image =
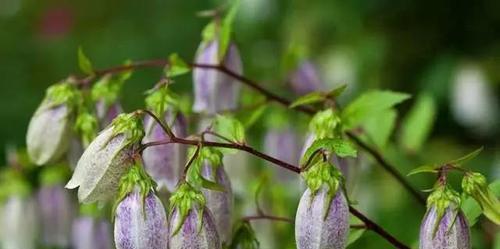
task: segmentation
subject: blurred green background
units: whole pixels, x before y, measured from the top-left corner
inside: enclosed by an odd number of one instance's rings
[[[399,121],[391,143],[379,148],[403,174],[420,164],[452,159],[481,146],[485,147],[484,152],[469,166],[488,176],[490,181],[500,178],[500,1],[386,1],[346,1],[328,0],[306,1],[268,0],[243,0],[236,22],[234,38],[241,51],[246,75],[257,80],[267,88],[289,97],[294,97],[283,83],[286,76],[281,62],[290,44],[300,44],[310,59],[319,66],[324,83],[330,88],[343,83],[348,84],[348,90],[341,100],[343,104],[368,89],[379,88],[406,92],[416,96],[424,93],[432,98],[436,112],[434,123],[429,140],[416,152],[403,150],[399,144]],[[213,1],[188,0],[116,1],[0,0],[0,108],[2,120],[0,127],[0,159],[4,160],[6,145],[23,146],[26,130],[30,117],[43,97],[45,88],[71,74],[78,74],[76,53],[78,46],[82,46],[97,69],[120,64],[127,59],[138,60],[165,58],[172,52],[176,52],[188,60],[193,58],[200,39],[200,32],[209,19],[196,16],[196,12],[212,8],[220,3]],[[374,166],[370,157],[365,155],[367,165],[358,180],[355,196],[362,210],[408,244],[415,245],[420,221],[424,212],[395,181],[378,167]],[[132,110],[143,106],[143,92],[154,84],[162,74],[159,69],[144,69],[136,72],[125,86],[122,101],[126,110]],[[390,248],[388,244],[373,233],[367,232],[352,248]],[[490,248],[496,228],[485,221],[488,236],[474,230],[475,248]],[[410,181],[421,190],[431,188],[433,179],[427,175],[411,177]],[[190,93],[192,76],[182,76],[174,87],[179,92]],[[404,117],[415,101],[415,97],[398,107],[400,116]],[[250,131],[259,135],[265,131],[258,125]]]

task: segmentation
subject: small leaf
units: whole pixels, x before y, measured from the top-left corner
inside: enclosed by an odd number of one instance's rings
[[[298,106],[306,105],[324,101],[325,99],[324,93],[320,92],[312,92],[310,93],[300,97],[290,104],[289,108],[294,108]]]
[[[344,123],[344,127],[347,129],[351,129],[356,127],[363,121],[372,116],[380,115],[378,114],[384,110],[389,109],[398,104],[409,98],[410,94],[388,91],[371,91],[360,96],[350,103],[343,111],[341,116]]]
[[[362,126],[369,140],[374,143],[377,147],[381,148],[385,146],[391,135],[394,129],[395,124],[397,116],[397,112],[393,109],[389,109],[380,112],[379,115],[370,117],[363,122]]]
[[[353,229],[351,228],[349,233],[348,238],[346,245],[346,247],[347,247],[359,239],[363,235],[366,230],[365,228]]]
[[[228,12],[222,22],[222,24],[220,28],[219,41],[218,57],[222,62],[222,60],[225,56],[225,55],[230,43],[232,30],[232,26],[238,10],[240,4],[240,0],[233,0],[231,4],[231,6]]]
[[[250,127],[257,121],[261,118],[267,109],[268,106],[267,105],[263,105],[252,111],[250,115],[247,114],[243,121],[244,127],[248,129]]]
[[[335,138],[324,138],[326,139],[321,139],[314,141],[312,145],[307,149],[303,156],[301,160],[301,165],[306,164],[309,159],[318,149],[322,149],[329,152],[334,154],[340,157],[357,157],[357,151],[354,146],[349,142],[341,139]]]
[[[457,166],[460,166],[464,164],[468,161],[476,157],[483,149],[483,147],[480,147],[480,148],[464,156],[457,159],[453,160],[447,163]]]
[[[93,67],[91,62],[87,56],[85,54],[81,46],[80,46],[78,50],[78,62],[80,70],[84,73],[89,75],[93,75],[94,73]]]
[[[437,173],[438,171],[437,166],[435,165],[422,165],[424,166],[420,166],[410,171],[407,175],[408,176],[409,176],[421,173]]]
[[[166,69],[165,73],[167,77],[173,77],[185,74],[189,72],[190,68],[188,64],[181,58],[175,53],[174,53],[169,56],[169,65]]]
[[[225,192],[225,190],[223,186],[217,183],[204,178],[204,177],[200,175],[201,181],[201,186],[204,188],[212,190],[221,192]]]
[[[216,119],[214,121],[215,131],[219,134],[225,137],[230,139],[232,141],[240,144],[245,142],[245,131],[244,127],[242,123],[236,119],[228,116],[222,115],[217,115]]]
[[[343,84],[335,88],[326,94],[326,97],[331,98],[335,98],[339,96],[344,92],[347,87],[347,84]]]
[[[202,37],[203,41],[208,42],[208,41],[212,41],[215,37],[216,33],[216,25],[214,21],[213,21],[209,23],[205,26],[205,27],[202,32]]]
[[[424,143],[428,136],[431,130],[434,123],[436,111],[436,105],[434,100],[431,95],[424,94],[419,96],[416,102],[411,109],[408,114],[404,119],[402,125],[402,129],[400,137],[400,142],[403,147],[408,150],[412,152],[418,152]]]
[[[477,221],[478,217],[482,214],[482,211],[480,206],[473,198],[469,197],[463,201],[462,202],[461,208],[468,221],[470,227],[471,226],[472,227]]]

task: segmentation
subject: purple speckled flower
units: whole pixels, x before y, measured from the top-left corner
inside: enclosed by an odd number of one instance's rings
[[[205,112],[211,114],[223,110],[236,108],[239,92],[241,86],[231,77],[214,69],[208,69],[194,68],[193,71],[195,100],[194,101],[193,111],[198,112]],[[218,57],[219,43],[215,40],[208,42],[203,42],[198,49],[197,55],[195,61],[199,64],[219,65],[219,61]],[[242,74],[242,62],[236,45],[231,43],[223,60],[224,66],[237,74]]]
[[[471,249],[470,236],[470,230],[465,217],[463,213],[460,211],[450,207],[446,210],[442,218],[439,221],[438,213],[435,207],[431,207],[424,217],[420,230],[420,249]],[[437,225],[436,222],[440,222]]]
[[[40,217],[43,244],[49,246],[55,246],[61,248],[67,248],[69,245],[70,234],[73,215],[73,207],[69,193],[62,185],[54,185],[50,186],[42,186],[38,192],[38,202]]]
[[[347,239],[349,232],[349,211],[347,202],[342,191],[338,190],[332,200],[329,206],[327,206],[328,196],[328,187],[321,187],[314,195],[309,188],[306,190],[301,199],[298,207],[295,224],[295,234],[298,249],[344,249],[346,245]],[[325,211],[327,214],[325,218]]]
[[[103,129],[110,124],[113,120],[115,118],[120,114],[123,113],[123,109],[120,103],[116,102],[108,106],[104,100],[100,100],[96,102],[96,114],[99,121],[100,128]]]
[[[233,206],[233,195],[230,181],[222,165],[215,167],[211,166],[207,160],[202,166],[201,175],[208,180],[216,183],[223,187],[224,192],[207,189],[202,189],[202,192],[206,200],[206,206],[211,212],[213,216],[221,242],[227,242],[230,240],[231,232],[231,218]]]
[[[179,144],[165,144],[167,145],[152,146],[144,150],[143,155],[143,162],[147,172],[154,180],[158,185],[158,189],[165,188],[170,192],[174,191],[184,166],[186,155],[186,146]],[[166,140],[169,138],[160,125],[156,123],[153,119],[148,116],[145,121],[145,136],[143,139],[143,143]],[[174,133],[177,137],[187,137],[187,126],[185,118],[180,114],[178,114],[171,128]],[[172,116],[169,111],[165,115],[165,122],[168,124],[172,124]]]
[[[323,90],[324,86],[320,78],[317,70],[315,65],[311,61],[305,60],[299,64],[296,70],[291,73],[289,80],[291,84],[292,88],[297,95],[304,95],[314,91],[318,91]]]
[[[81,217],[74,220],[72,227],[72,249],[110,249],[114,248],[111,237],[111,226],[108,221],[102,220],[98,220],[94,218],[90,217]]]
[[[170,217],[169,236],[169,249],[221,249],[221,244],[214,221],[210,212],[207,208],[200,209],[196,207],[192,207],[189,211],[183,223],[177,232],[174,235],[175,228],[175,224],[178,224],[182,218],[177,208],[174,209]]]
[[[167,236],[168,232],[167,220],[165,210],[159,198],[154,193],[150,192],[143,200],[138,188],[133,191],[118,204],[115,215],[114,234],[115,243],[117,249],[166,249],[168,242]]]
[[[281,160],[294,165],[297,165],[299,161],[299,148],[296,135],[293,129],[288,127],[281,129],[272,129],[267,132],[264,139],[264,148],[265,152],[270,155]],[[285,182],[298,181],[298,175],[292,172],[287,171],[278,169],[274,166],[273,169],[277,169],[276,174],[281,181]]]

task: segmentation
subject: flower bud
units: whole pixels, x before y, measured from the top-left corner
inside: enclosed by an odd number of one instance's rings
[[[295,234],[298,249],[344,249],[346,245],[347,239],[349,232],[349,210],[347,201],[340,187],[341,180],[340,173],[332,164],[322,162],[311,167],[304,175],[308,188],[303,194],[299,203],[295,223]]]
[[[96,82],[93,86],[91,90],[91,95],[92,99],[95,103],[96,113],[99,120],[100,125],[101,129],[102,129],[109,125],[113,120],[116,117],[123,112],[123,110],[119,102],[119,95],[124,81],[128,79],[131,75],[131,71],[127,71],[117,75],[106,74]]]
[[[74,220],[72,227],[72,248],[77,249],[110,249],[114,248],[111,238],[111,228],[109,223],[105,220],[98,220],[94,218],[90,217],[83,216]]]
[[[3,229],[1,234],[0,243],[2,249],[36,249],[37,230],[38,226],[36,203],[33,199],[26,197],[16,196],[9,197],[3,207],[1,218],[2,224],[0,224]]]
[[[115,214],[114,236],[116,248],[121,249],[166,249],[168,240],[167,236],[168,232],[167,221],[164,208],[159,198],[151,191],[144,198],[137,187],[118,204]]]
[[[141,119],[137,113],[119,115],[107,129],[100,133],[85,151],[79,161],[71,179],[65,187],[71,189],[78,187],[78,197],[80,202],[84,203],[88,203],[100,200],[106,200],[115,195],[118,188],[120,178],[128,169],[127,165],[132,165],[131,155],[136,147],[143,137],[144,133]]]
[[[146,170],[158,184],[158,189],[165,187],[168,191],[173,192],[178,182],[184,166],[186,151],[186,146],[179,144],[166,144],[146,148],[143,152],[143,159]],[[146,131],[143,139],[143,143],[158,141],[169,140],[168,136],[158,123],[154,119],[147,117],[145,121],[145,125]],[[187,134],[187,125],[184,116],[178,114],[175,119],[171,128],[174,134],[178,137],[185,137]],[[173,116],[171,112],[165,112],[165,122],[168,124],[172,124]]]
[[[211,69],[193,68],[194,92],[195,97],[193,111],[198,112],[204,112],[212,114],[222,110],[232,109],[236,108],[240,89],[241,87],[235,79],[215,69]],[[198,49],[197,55],[195,61],[199,64],[220,65],[218,54],[219,48],[219,43],[216,39],[212,41],[203,42]],[[235,44],[231,43],[228,47],[227,52],[222,60],[223,66],[237,74],[242,74],[242,64],[239,52]]]
[[[28,128],[26,140],[28,153],[32,161],[38,165],[42,165],[58,161],[68,149],[72,124],[74,117],[74,110],[78,101],[80,96],[75,86],[69,83],[59,83],[48,88],[45,98],[31,119]]]
[[[474,172],[466,173],[462,181],[462,188],[466,194],[471,196],[478,202],[486,217],[495,223],[500,225],[500,201],[495,195],[491,189],[488,185],[486,178],[482,174]]]
[[[67,248],[69,245],[71,227],[73,216],[73,207],[68,191],[61,185],[54,185],[50,186],[42,186],[38,192],[38,205],[39,209],[42,234],[42,241],[44,245],[61,248]]]
[[[103,129],[107,126],[112,123],[112,122],[119,114],[123,113],[123,109],[120,103],[118,102],[113,103],[109,105],[103,100],[100,100],[96,102],[96,113],[101,129]]]
[[[420,230],[420,249],[471,249],[470,238],[470,230],[465,217],[461,210],[459,208],[460,199],[459,194],[445,186],[439,186],[429,197],[427,202],[428,208],[426,215],[424,217]]]
[[[230,180],[226,173],[222,164],[222,156],[214,155],[219,159],[211,160],[207,159],[202,163],[201,174],[207,180],[215,183],[221,187],[221,191],[203,188],[202,192],[206,200],[206,206],[211,212],[220,238],[222,243],[230,241],[231,231],[231,220],[233,205],[233,195]]]
[[[319,74],[316,67],[311,61],[305,60],[299,64],[296,70],[292,72],[289,79],[293,90],[297,95],[303,95],[307,94],[311,92],[323,90],[324,86],[320,79]]]
[[[210,212],[205,206],[205,201],[202,193],[194,189],[188,183],[182,183],[170,199],[169,230],[169,245],[170,249],[220,249],[221,245],[217,231],[217,229]]]

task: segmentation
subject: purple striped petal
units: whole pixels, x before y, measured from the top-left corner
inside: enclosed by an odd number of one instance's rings
[[[420,230],[420,249],[471,249],[470,236],[470,230],[465,217],[461,211],[458,211],[458,214],[450,208],[446,210],[441,220],[438,221],[438,215],[436,211],[436,208],[432,207],[428,211],[424,217]],[[437,225],[436,222],[439,222]],[[437,226],[435,231],[436,224]]]
[[[39,209],[43,244],[49,246],[53,246],[61,248],[67,248],[70,242],[70,233],[74,210],[74,208],[71,202],[71,198],[67,190],[61,185],[55,185],[51,186],[42,186],[38,192],[38,203]]]
[[[178,182],[183,169],[186,158],[186,146],[179,144],[165,144],[167,145],[153,146],[145,149],[143,153],[143,160],[146,170],[148,173],[158,185],[158,189],[164,188],[173,193]],[[169,139],[161,127],[152,119],[148,117],[145,121],[146,133],[142,143],[165,140]],[[177,115],[175,121],[171,127],[172,130],[177,137],[187,137],[187,126],[185,118],[181,115]],[[168,111],[165,115],[165,122],[171,124],[172,116]]]
[[[334,197],[329,206],[327,206],[328,196],[328,188],[322,187],[315,195],[307,188],[301,199],[298,208],[295,223],[295,234],[298,249],[344,249],[346,245],[347,239],[349,232],[349,212],[348,205],[343,193],[339,190]],[[328,208],[328,213],[325,218],[325,208]]]
[[[137,188],[127,196],[117,207],[115,217],[114,234],[115,242],[117,249],[167,249],[167,241],[168,228],[165,210],[159,198],[151,192],[145,199],[144,202]]]
[[[176,234],[172,234],[174,229],[173,225],[179,223],[181,218],[176,208],[174,209],[170,217],[169,238],[169,249],[221,249],[221,243],[210,211],[206,208],[202,209],[201,220],[199,215],[200,210],[196,208],[191,208],[184,222],[179,230]],[[200,227],[200,222],[202,223]]]
[[[268,154],[274,157],[293,165],[298,165],[299,161],[299,146],[297,142],[297,137],[293,129],[288,127],[281,129],[272,129],[267,132],[264,139],[264,151]],[[279,180],[283,182],[298,182],[299,176],[295,173],[273,167]]]
[[[198,112],[204,112],[212,114],[222,110],[232,109],[236,108],[241,85],[231,77],[214,69],[207,69],[193,68],[194,88],[194,93],[195,97],[193,111]],[[197,55],[195,61],[199,64],[219,65],[218,54],[218,41],[212,41],[210,42],[203,42],[198,49]],[[242,62],[237,48],[234,43],[229,45],[227,53],[223,60],[224,66],[230,70],[238,74],[242,74]]]
[[[202,189],[202,192],[205,197],[207,208],[211,211],[221,242],[229,242],[231,234],[231,221],[233,205],[233,195],[230,181],[222,165],[220,166],[214,171],[212,166],[205,162],[202,168],[202,176],[208,180],[215,182],[222,186],[226,192],[217,191],[208,189]]]
[[[101,129],[103,129],[109,125],[119,114],[123,113],[123,109],[120,103],[117,102],[110,105],[107,105],[104,100],[100,100],[96,102],[96,114],[98,118]]]
[[[306,60],[299,64],[298,68],[290,75],[290,81],[292,88],[297,95],[304,95],[314,91],[318,91],[323,90],[324,86],[319,76],[318,70],[317,70],[315,65],[311,62]]]

